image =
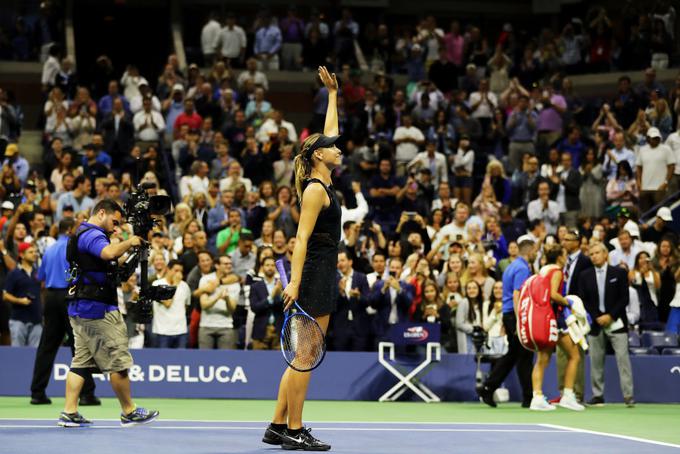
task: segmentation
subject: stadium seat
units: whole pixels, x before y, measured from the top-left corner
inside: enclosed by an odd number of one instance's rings
[[[640,347],[641,345],[641,341],[640,336],[637,332],[633,331],[630,331],[628,335],[629,347]]]
[[[661,349],[665,347],[678,347],[678,335],[673,333],[654,332],[644,331],[641,338],[642,342],[641,345],[644,347],[652,347],[656,348]]]
[[[639,347],[631,347],[628,352],[632,355],[638,356],[642,355],[646,355],[650,354],[650,350],[654,350],[652,354],[658,354],[658,352],[655,348]]]
[[[680,347],[667,347],[662,350],[662,355],[671,355],[680,356]]]

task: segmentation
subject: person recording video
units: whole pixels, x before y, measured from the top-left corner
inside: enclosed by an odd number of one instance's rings
[[[103,199],[94,206],[91,217],[81,225],[69,241],[67,248],[67,257],[77,275],[71,283],[69,294],[72,298],[69,304],[68,312],[74,335],[75,352],[66,381],[65,405],[58,422],[60,427],[80,427],[92,424],[78,412],[78,396],[89,373],[109,373],[111,385],[121,405],[121,425],[128,426],[149,423],[158,417],[159,413],[135,405],[131,397],[128,370],[134,364],[128,349],[128,339],[126,325],[118,309],[115,273],[116,266],[115,261],[132,248],[141,246],[144,241],[140,236],[132,236],[124,241],[112,243],[110,237],[123,224],[124,210],[113,199]]]

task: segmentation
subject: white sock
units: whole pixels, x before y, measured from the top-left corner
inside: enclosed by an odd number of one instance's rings
[[[533,391],[533,397],[542,397],[543,395],[542,391]]]
[[[573,389],[569,388],[564,388],[563,391],[563,396],[568,397],[575,397]]]

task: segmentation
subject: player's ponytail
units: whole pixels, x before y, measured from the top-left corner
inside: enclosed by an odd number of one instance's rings
[[[312,156],[308,152],[310,148],[319,138],[322,135],[317,133],[309,136],[303,143],[300,151],[294,159],[295,185],[298,197],[301,202],[302,199],[303,187],[303,181],[310,177],[311,171],[313,166],[312,163]]]

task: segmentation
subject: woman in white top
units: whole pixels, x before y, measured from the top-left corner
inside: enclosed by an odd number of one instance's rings
[[[464,298],[461,293],[462,292],[460,279],[456,272],[450,272],[448,273],[440,273],[440,277],[446,274],[445,284],[442,290],[442,299],[450,307],[451,321],[451,329],[452,334],[449,339],[450,343],[446,350],[449,352],[454,353],[458,351],[457,342],[457,338],[453,334],[456,328],[456,316],[458,307],[460,303]]]
[[[657,293],[661,286],[661,281],[660,274],[652,268],[649,254],[645,251],[641,251],[636,256],[634,269],[629,271],[629,281],[632,287],[637,291],[640,305],[640,316],[639,323],[642,329],[664,329],[659,325],[658,302],[658,297]]]
[[[182,280],[183,274],[183,268],[180,262],[174,260],[169,263],[168,270],[163,278],[154,281],[152,285],[168,285],[175,286],[176,290],[172,299],[157,302],[153,301],[153,315],[152,330],[157,348],[186,348],[188,340],[188,334],[186,315],[186,309],[191,303],[191,291],[187,283]]]
[[[486,345],[487,353],[494,355],[502,355],[506,353],[507,349],[507,342],[502,320],[502,300],[503,286],[502,281],[495,281],[493,288],[491,298],[484,301],[482,317],[483,319],[483,328],[487,333],[488,337]]]
[[[50,120],[50,118],[53,122],[56,118],[56,108],[61,105],[66,111],[70,107],[68,102],[65,98],[63,91],[58,87],[54,87],[50,92],[47,100],[44,105],[44,113],[46,120]]]
[[[560,163],[560,156],[559,152],[556,148],[552,148],[549,150],[548,161],[540,167],[540,176],[546,179],[551,179],[554,177],[560,177],[564,169]]]
[[[471,144],[468,135],[462,135],[459,142],[459,146],[456,155],[454,155],[452,169],[455,175],[454,190],[454,197],[460,201],[464,201],[469,206],[472,200],[472,191],[473,183],[472,176],[474,164],[475,153],[470,147]]]
[[[47,119],[44,132],[50,140],[57,138],[61,139],[64,147],[71,147],[73,143],[71,127],[69,119],[67,117],[67,110],[63,105],[59,104],[55,106],[55,113]]]
[[[482,327],[482,321],[483,299],[481,289],[478,283],[473,280],[465,284],[465,298],[460,301],[456,313],[456,323],[455,323],[457,335],[458,352],[462,354],[476,353],[472,342],[472,334],[475,327]]]

